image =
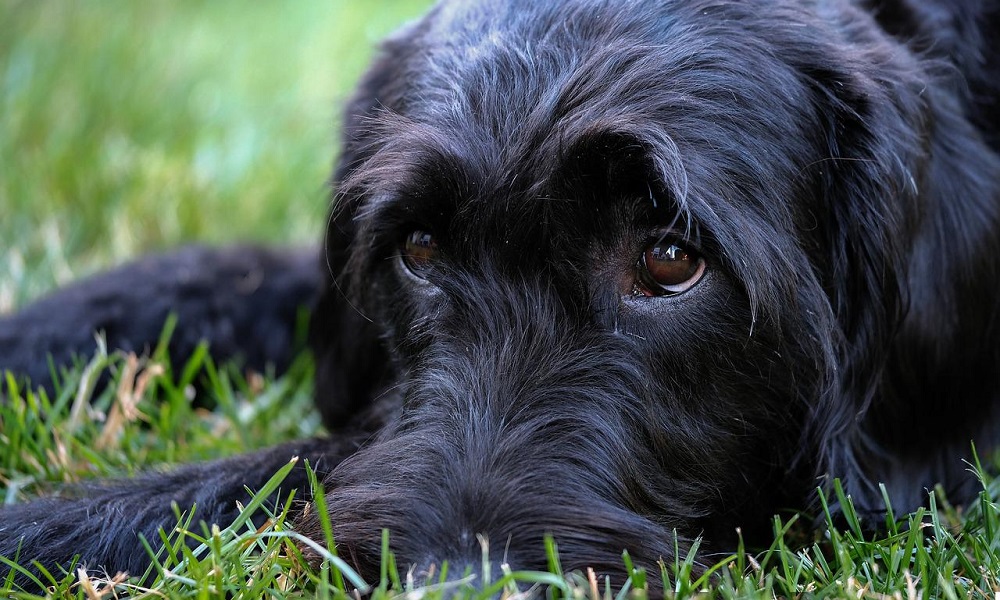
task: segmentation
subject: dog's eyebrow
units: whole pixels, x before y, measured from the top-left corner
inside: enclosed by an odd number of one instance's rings
[[[373,119],[370,130],[373,141],[370,145],[368,155],[338,187],[340,209],[350,211],[357,228],[357,240],[365,240],[375,252],[388,251],[401,237],[414,228],[427,229],[434,232],[439,239],[446,234],[451,222],[461,205],[480,191],[476,181],[481,181],[467,156],[460,153],[458,140],[433,126],[417,122],[387,111],[376,123]]]
[[[345,205],[363,200],[358,216],[367,217],[392,205],[398,207],[400,203],[419,198],[422,203],[422,212],[453,212],[459,198],[468,194],[472,178],[468,164],[454,138],[434,126],[416,121],[394,112],[383,110],[368,119],[363,138],[368,140],[359,153],[367,157],[338,184],[338,194]]]
[[[577,130],[570,128],[562,133],[559,169],[567,181],[576,178],[591,179],[596,175],[604,180],[600,182],[619,197],[648,198],[653,209],[667,213],[684,221],[691,221],[694,217],[689,196],[690,186],[682,154],[668,132],[650,126],[648,120],[643,126],[641,114],[634,117],[617,115],[613,118],[595,119]]]

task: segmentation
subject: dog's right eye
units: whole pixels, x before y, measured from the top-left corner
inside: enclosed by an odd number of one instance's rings
[[[669,238],[661,238],[646,247],[636,266],[637,273],[634,294],[644,296],[655,296],[674,295],[686,291],[696,284],[704,275],[706,267],[705,259],[695,251]]]
[[[403,262],[407,269],[414,275],[421,278],[431,262],[437,255],[437,241],[431,233],[423,230],[414,230],[407,235],[403,242],[401,256]]]

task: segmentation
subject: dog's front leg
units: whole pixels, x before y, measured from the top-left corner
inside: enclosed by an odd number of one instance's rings
[[[121,571],[140,577],[150,564],[150,557],[139,540],[142,535],[155,551],[162,546],[159,533],[162,528],[169,534],[178,523],[172,504],[185,512],[195,510],[191,522],[195,532],[201,534],[200,522],[229,526],[252,497],[248,490],[258,491],[295,456],[300,458],[267,502],[286,499],[293,491],[300,500],[310,493],[305,461],[321,476],[358,446],[351,438],[306,440],[286,444],[254,453],[206,463],[187,465],[168,472],[145,474],[133,479],[81,486],[65,497],[50,497],[0,509],[0,557],[13,561],[37,575],[36,562],[57,576],[78,557],[78,563],[89,570],[114,574]],[[13,581],[27,589],[38,587],[25,572],[16,572]],[[8,576],[11,566],[0,562],[0,581]],[[259,512],[256,520],[263,520],[264,514]]]

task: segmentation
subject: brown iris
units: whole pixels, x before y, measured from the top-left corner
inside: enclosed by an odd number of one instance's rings
[[[701,279],[704,274],[706,264],[704,258],[678,241],[667,238],[662,238],[647,246],[636,266],[637,273],[635,290],[637,294],[647,296],[661,296],[681,293],[689,289]]]
[[[423,277],[423,273],[437,256],[437,241],[431,233],[423,230],[414,230],[406,236],[402,246],[402,260],[411,273],[419,277]]]

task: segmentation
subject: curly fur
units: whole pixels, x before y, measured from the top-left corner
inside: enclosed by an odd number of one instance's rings
[[[387,41],[348,107],[324,257],[331,271],[315,302],[310,335],[317,362],[317,405],[335,435],[312,448],[327,459],[326,499],[339,548],[365,575],[378,574],[379,531],[388,528],[399,564],[474,563],[480,533],[496,541],[516,568],[545,568],[542,534],[555,535],[564,567],[618,572],[623,548],[641,565],[672,557],[702,535],[708,551],[730,547],[737,527],[751,533],[781,508],[809,506],[814,488],[840,477],[861,513],[874,519],[885,506],[877,484],[884,483],[897,512],[913,510],[939,482],[956,499],[967,498],[974,484],[963,463],[973,440],[983,450],[997,442],[1000,374],[1000,129],[996,125],[1000,4],[985,1],[587,0],[541,3],[530,0],[446,1]],[[3,512],[0,550],[59,564],[74,547],[89,565],[136,570],[141,564],[131,531],[115,530],[99,541],[63,529],[54,515],[41,528],[25,524],[50,505],[34,503]],[[677,296],[635,297],[629,283],[651,229],[670,227],[707,258],[708,272],[695,287]],[[418,277],[400,259],[401,241],[413,230],[434,232],[439,254]],[[158,511],[157,475],[129,484],[138,501]],[[250,483],[269,474],[251,458],[235,459]],[[243,491],[223,483],[207,493],[221,506]],[[370,430],[374,437],[354,452],[337,437]],[[306,534],[321,535],[315,514],[297,523]],[[101,491],[68,503],[100,503]],[[216,465],[191,468],[210,480]],[[179,501],[206,491],[190,490],[171,496]],[[158,522],[143,512],[142,528]]]

